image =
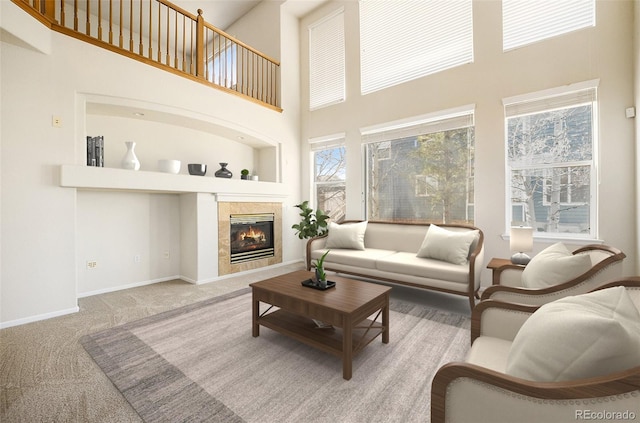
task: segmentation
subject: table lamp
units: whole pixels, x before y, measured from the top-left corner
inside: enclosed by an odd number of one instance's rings
[[[526,227],[520,226],[518,227],[511,227],[510,234],[510,250],[513,254],[511,257],[511,263],[525,265],[532,259],[526,254],[524,252],[532,251],[533,245],[533,227]]]

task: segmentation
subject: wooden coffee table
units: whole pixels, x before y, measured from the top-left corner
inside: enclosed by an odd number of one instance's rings
[[[312,277],[312,272],[296,271],[252,284],[252,337],[259,336],[260,325],[267,327],[316,348],[343,358],[343,378],[349,380],[352,376],[352,358],[380,334],[384,344],[389,343],[389,301],[390,287],[331,275],[330,280],[336,282],[336,286],[323,291],[302,286],[301,282]],[[312,319],[319,320],[333,326],[333,328],[319,328]],[[264,312],[260,314],[260,302],[271,305]],[[369,319],[374,313],[378,313],[374,318]],[[381,322],[376,321],[381,314]]]

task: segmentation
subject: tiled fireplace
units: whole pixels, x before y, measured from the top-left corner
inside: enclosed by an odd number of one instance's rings
[[[223,275],[250,270],[282,262],[282,203],[254,202],[218,202],[218,267],[219,275]]]

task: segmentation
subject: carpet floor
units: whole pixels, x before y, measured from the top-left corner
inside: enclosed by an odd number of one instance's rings
[[[428,422],[431,380],[439,367],[448,362],[462,360],[469,348],[469,317],[392,298],[390,306],[390,344],[382,344],[378,338],[353,359],[353,379],[346,381],[342,378],[342,364],[339,358],[317,350],[263,327],[259,338],[251,337],[251,298],[249,288],[241,290],[162,313],[83,337],[80,342],[145,422],[207,421],[216,422]]]

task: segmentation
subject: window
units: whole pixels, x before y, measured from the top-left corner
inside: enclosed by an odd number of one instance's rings
[[[338,222],[344,219],[346,212],[346,153],[344,145],[344,134],[310,140],[311,142],[313,169],[314,191],[316,207],[322,210],[330,216],[333,221]]]
[[[364,146],[367,218],[371,220],[403,222],[474,223],[474,187],[473,179],[474,147],[473,105],[460,108],[437,113],[405,121],[362,130]]]
[[[596,202],[595,198],[596,120],[596,91],[597,81],[589,81],[564,88],[511,99],[505,99],[507,142],[507,180],[509,184],[508,194],[511,213],[507,227],[513,224],[526,224],[539,233],[544,232],[554,237],[573,236],[594,238],[596,234],[595,219]]]
[[[360,0],[361,90],[363,95],[369,93],[473,61],[473,21],[471,0],[409,1]]]
[[[309,26],[309,73],[310,95],[310,110],[316,109],[340,102],[345,101],[345,51],[344,28],[344,13],[342,8],[332,14]]]
[[[217,35],[213,43],[214,49],[213,56],[207,61],[207,77],[209,81],[224,87],[231,88],[237,84],[237,45],[224,37],[225,42],[221,44],[220,40],[221,36]]]
[[[515,48],[583,28],[595,26],[595,0],[544,0],[540,1],[522,0],[502,0],[503,20],[503,51]]]

